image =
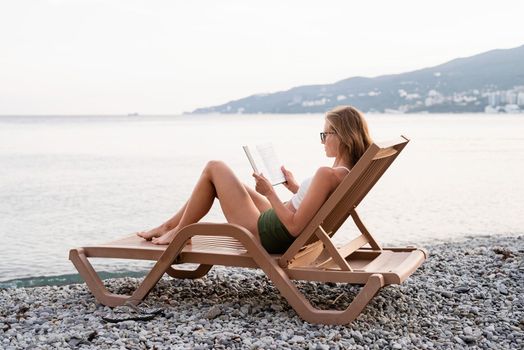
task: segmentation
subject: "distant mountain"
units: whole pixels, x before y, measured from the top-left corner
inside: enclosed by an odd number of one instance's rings
[[[524,110],[524,45],[513,49],[499,49],[464,58],[458,58],[437,66],[395,75],[385,75],[373,78],[354,77],[339,81],[332,84],[301,86],[275,93],[254,95],[217,106],[196,109],[192,114],[209,113],[321,113],[337,105],[350,104],[366,112],[482,112],[491,107],[498,108],[502,105],[510,103],[517,106],[522,103],[520,108]]]

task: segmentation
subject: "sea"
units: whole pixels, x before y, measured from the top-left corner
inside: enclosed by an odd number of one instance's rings
[[[319,166],[331,166],[333,159],[326,158],[318,133],[323,130],[324,118],[321,114],[273,115],[140,115],[126,116],[98,115],[0,116],[0,288],[63,284],[81,281],[67,255],[71,248],[107,242],[135,232],[155,227],[173,215],[187,199],[208,160],[224,160],[246,184],[253,185],[252,170],[241,146],[271,142],[282,164],[292,171],[298,181],[313,174]],[[359,206],[359,214],[371,233],[385,245],[421,245],[488,235],[524,234],[524,115],[490,114],[368,114],[367,118],[373,139],[377,141],[387,141],[403,135],[411,140],[400,156]],[[140,276],[151,266],[150,262],[96,258],[94,265],[105,277]],[[348,221],[334,236],[336,243],[344,243],[357,235],[355,225]],[[219,205],[215,204],[203,221],[224,222]],[[292,196],[281,184],[275,188],[283,201]]]

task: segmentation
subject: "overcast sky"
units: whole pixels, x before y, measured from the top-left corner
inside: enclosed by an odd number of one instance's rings
[[[285,90],[298,85],[330,83],[354,76],[374,76],[402,72],[439,64],[454,58],[468,56],[497,48],[509,48],[524,45],[523,13],[524,0],[472,1],[306,1],[269,0],[259,1],[237,0],[226,1],[86,0],[0,0],[0,114],[123,114],[134,112],[145,114],[175,114],[201,107],[219,104],[250,95]]]

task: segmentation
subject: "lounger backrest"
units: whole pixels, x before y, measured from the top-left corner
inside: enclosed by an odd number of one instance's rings
[[[306,227],[301,235],[317,230],[319,225],[331,236],[334,234],[363,199],[395,159],[409,141],[407,138],[403,137],[399,140],[383,144],[372,144],[345,178],[324,204]],[[318,238],[314,235],[311,236],[305,245],[315,242]]]

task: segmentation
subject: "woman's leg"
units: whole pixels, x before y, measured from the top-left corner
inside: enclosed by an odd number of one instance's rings
[[[164,223],[159,226],[148,231],[143,231],[135,233],[146,240],[150,240],[155,237],[159,237],[177,226],[187,206],[187,201],[182,208],[171,218]]]
[[[212,161],[207,164],[187,203],[186,208],[177,226],[167,233],[157,238],[153,238],[153,243],[160,244],[168,244],[180,229],[192,223],[198,222],[201,218],[207,214],[213,204],[215,197],[219,199],[222,210],[228,222],[238,224],[245,227],[253,233],[258,234],[257,223],[261,211],[257,205],[262,209],[267,208],[267,203],[262,200],[262,198],[252,194],[256,200],[252,198],[248,190],[239,180],[233,172],[225,163],[218,161]]]
[[[272,206],[268,199],[264,196],[259,193],[255,190],[248,186],[244,184],[243,185],[244,187],[247,192],[258,209],[260,213],[262,213],[272,208]]]
[[[177,227],[184,213],[187,206],[187,201],[182,208],[171,218],[164,223],[153,229],[146,231],[137,232],[137,235],[147,240],[151,240],[152,238],[159,237],[168,232],[174,228]],[[258,209],[260,213],[261,213],[271,208],[270,202],[262,195],[257,192],[245,184],[242,184]]]

